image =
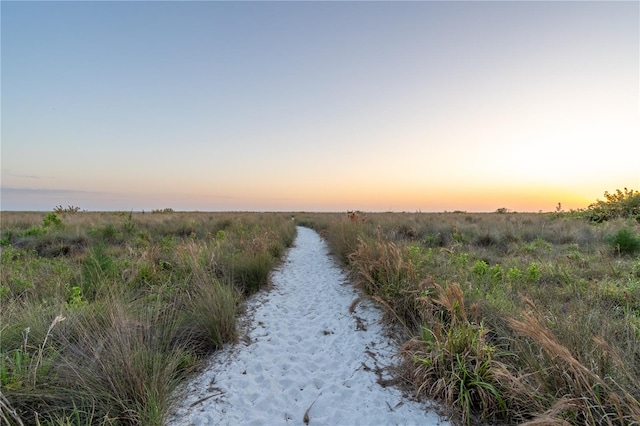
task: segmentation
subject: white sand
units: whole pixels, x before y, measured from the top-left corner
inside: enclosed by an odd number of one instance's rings
[[[343,272],[329,256],[326,245],[319,235],[310,229],[299,227],[295,245],[290,249],[282,266],[272,274],[273,289],[259,294],[249,300],[244,336],[239,344],[226,347],[214,355],[207,369],[185,386],[169,420],[168,425],[305,425],[425,425],[445,424],[428,405],[414,401],[393,387],[378,384],[379,374],[384,380],[391,377],[379,369],[393,364],[397,347],[385,335],[380,311],[367,301],[358,303],[354,312],[349,313],[349,307],[358,296]]]

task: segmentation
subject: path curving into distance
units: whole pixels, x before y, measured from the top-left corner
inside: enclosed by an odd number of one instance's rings
[[[238,344],[228,346],[214,354],[207,369],[184,386],[167,422],[170,426],[236,425],[446,425],[429,405],[411,400],[394,387],[384,387],[378,383],[379,378],[390,379],[383,368],[393,364],[397,346],[385,335],[380,311],[367,301],[357,303],[352,313],[349,308],[359,295],[349,283],[345,274],[329,256],[326,244],[315,231],[299,226],[294,246],[288,252],[283,263],[272,275],[273,288],[256,295],[249,300],[244,335]]]

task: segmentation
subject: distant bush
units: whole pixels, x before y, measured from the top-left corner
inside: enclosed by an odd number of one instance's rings
[[[156,214],[169,213],[173,213],[175,212],[174,209],[170,208],[166,208],[162,209],[155,209],[150,212]]]
[[[62,207],[62,205],[57,205],[53,210],[54,212],[58,214],[69,213],[71,214],[79,212],[81,210],[80,207],[70,205],[66,207]]]
[[[588,206],[586,210],[580,211],[581,215],[592,221],[599,223],[616,218],[633,218],[640,221],[640,192],[630,189],[624,188],[624,190],[617,189],[615,193],[604,192],[605,200],[598,200],[594,203]]]

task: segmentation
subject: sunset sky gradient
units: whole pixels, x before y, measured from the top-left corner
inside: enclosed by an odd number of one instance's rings
[[[584,207],[616,188],[640,189],[640,2],[19,2],[1,1],[1,33],[1,210],[50,210],[57,205],[75,205],[87,210],[147,210],[170,207],[176,210],[325,211],[493,211],[502,207],[518,211],[552,211],[560,201],[565,209]]]

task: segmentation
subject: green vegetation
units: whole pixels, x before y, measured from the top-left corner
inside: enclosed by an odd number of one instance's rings
[[[640,236],[636,235],[631,229],[625,228],[620,229],[613,235],[608,238],[609,242],[617,253],[622,254],[627,254],[632,255],[640,251]]]
[[[639,193],[624,189],[580,212],[535,214],[497,212],[485,214],[452,213],[438,214],[368,214],[365,221],[350,214],[306,214],[298,219],[320,231],[329,242],[334,254],[350,269],[363,289],[386,310],[388,319],[398,324],[403,332],[404,377],[414,388],[416,394],[441,400],[462,424],[506,423],[598,425],[603,424],[624,425],[640,423],[640,260],[638,254],[640,242],[637,204]]]
[[[197,369],[207,354],[235,338],[235,322],[242,298],[266,285],[269,273],[295,238],[295,223],[316,229],[327,240],[335,256],[347,266],[363,290],[384,308],[387,320],[396,323],[404,359],[401,374],[417,395],[441,400],[461,424],[526,424],[623,425],[640,424],[640,227],[637,192],[624,189],[580,211],[531,214],[502,212],[480,214],[461,212],[439,214],[340,214],[300,213],[293,222],[287,214],[177,213],[168,208],[151,214],[66,212],[40,213],[2,213],[0,243],[0,420],[8,424],[90,424],[161,425],[175,384]]]
[[[618,218],[629,218],[640,222],[640,192],[632,189],[623,188],[623,190],[617,189],[614,193],[604,192],[605,200],[598,200],[586,208],[566,213],[559,213],[562,215],[567,215],[584,218],[599,223]]]
[[[267,284],[268,275],[295,237],[295,227],[289,216],[276,214],[178,213],[166,208],[159,214],[125,213],[87,213],[75,208],[59,209],[49,213],[1,213],[0,322],[0,424],[81,425],[162,425],[169,403],[169,399],[178,382],[199,368],[207,354],[236,338],[236,318],[242,298]]]

